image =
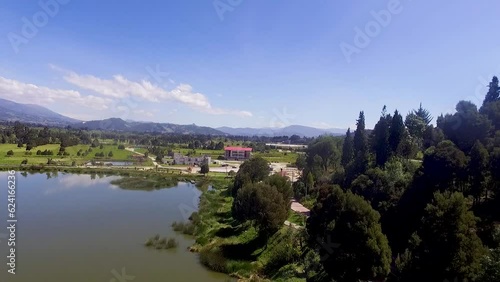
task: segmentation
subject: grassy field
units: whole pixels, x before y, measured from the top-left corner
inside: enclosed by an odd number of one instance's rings
[[[253,156],[259,156],[271,162],[291,163],[290,164],[295,163],[296,162],[298,154],[294,152],[280,152],[276,150],[270,150],[269,153],[261,153],[259,152],[253,153]]]
[[[292,223],[296,224],[300,226],[305,226],[306,221],[306,217],[303,215],[298,213],[291,210],[289,214],[289,218],[287,220]]]
[[[85,151],[89,149],[90,145],[79,145],[68,147],[64,150],[70,155],[66,156],[57,156],[60,146],[59,144],[50,144],[36,147],[31,150],[32,155],[26,155],[26,148],[24,147],[18,148],[16,144],[0,144],[0,164],[17,165],[27,158],[29,164],[46,164],[48,159],[51,158],[56,162],[67,165],[71,165],[74,160],[77,165],[82,165],[92,160],[101,161],[132,161],[133,152],[118,149],[117,145],[103,145],[103,150],[98,147],[92,148],[92,152],[90,152],[85,156],[78,156],[77,154],[79,150]],[[36,155],[37,150],[50,150],[54,152],[54,155]],[[148,160],[141,164],[145,166],[152,166],[152,161]],[[105,157],[95,157],[95,153],[104,153]],[[11,156],[6,156],[9,149],[15,153]],[[112,153],[113,157],[108,157],[110,150]]]
[[[195,149],[196,150],[191,149],[190,149],[181,148],[177,149],[172,150],[176,153],[180,153],[184,155],[187,155],[190,151],[192,154],[192,156],[201,156],[206,155],[210,156],[213,160],[216,160],[218,156],[222,155],[223,157],[224,153],[224,150],[215,150]]]

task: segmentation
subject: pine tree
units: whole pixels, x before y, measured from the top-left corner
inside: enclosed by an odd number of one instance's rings
[[[342,154],[341,160],[341,164],[344,168],[353,160],[354,156],[354,154],[353,139],[351,135],[350,128],[348,128],[345,139],[344,140]]]
[[[485,182],[489,159],[488,152],[480,141],[476,140],[476,141],[470,152],[470,161],[468,164],[468,170],[471,180],[471,193],[474,198],[474,203],[477,204],[486,191],[486,186]]]
[[[480,239],[476,233],[476,220],[472,211],[469,211],[468,205],[462,193],[457,192],[453,193],[435,193],[433,202],[428,204],[425,210],[422,226],[418,233],[420,237],[421,241],[420,245],[417,249],[416,256],[419,269],[416,275],[420,276],[418,281],[442,281],[445,279],[458,279],[458,281],[464,281],[473,279],[480,271],[481,266],[480,262],[485,252],[485,250]]]
[[[310,236],[312,246],[319,249],[319,253],[323,267],[328,275],[336,281],[360,281],[377,280],[384,281],[390,271],[391,259],[391,251],[387,238],[383,233],[380,223],[380,215],[364,198],[349,191],[345,192],[338,186],[326,187],[325,194],[320,193],[317,203],[311,211],[311,215],[307,221],[307,231]]]
[[[385,111],[386,106],[384,106],[381,117],[378,122],[375,126],[372,134],[372,138],[373,142],[372,146],[375,152],[375,157],[376,155],[375,161],[378,166],[382,166],[386,163],[389,158],[390,154],[389,137],[389,129],[388,116]]]
[[[368,151],[367,148],[367,139],[365,129],[365,118],[364,113],[362,110],[359,115],[359,117],[357,121],[357,126],[356,130],[354,134],[353,142],[354,148],[354,152],[355,156],[358,156],[359,154],[363,154]]]
[[[369,163],[369,159],[368,142],[365,130],[365,118],[364,113],[362,110],[359,115],[359,119],[357,121],[357,127],[354,136],[353,140],[354,150],[355,159],[350,169],[348,180],[354,180],[356,176],[357,176],[363,173],[368,169]]]
[[[490,102],[494,102],[499,100],[500,92],[499,81],[497,77],[495,75],[492,79],[492,80],[489,85],[489,90],[485,97],[484,101],[483,102],[483,106],[488,103]]]
[[[428,110],[423,108],[422,105],[422,103],[420,103],[419,109],[413,112],[416,116],[420,117],[426,124],[427,125],[429,125],[431,122],[433,118]]]
[[[392,119],[391,125],[390,127],[389,144],[392,152],[396,154],[398,147],[402,140],[405,129],[405,128],[401,114],[396,110]]]

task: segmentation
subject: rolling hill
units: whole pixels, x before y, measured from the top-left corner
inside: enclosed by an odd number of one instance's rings
[[[23,104],[0,98],[0,121],[19,121],[25,123],[33,123],[51,126],[63,126],[74,123],[81,122],[78,120],[61,115],[46,108],[38,105],[30,104]]]
[[[101,120],[83,121],[78,120],[64,116],[39,105],[15,103],[15,102],[0,98],[0,121],[9,121],[7,122],[19,121],[24,123],[37,124],[49,126],[70,126],[74,128],[78,128],[94,130],[105,130],[129,132],[149,132],[164,133],[187,134],[216,135],[262,136],[287,136],[296,135],[308,137],[314,137],[327,134],[332,135],[343,135],[346,129],[320,129],[312,127],[297,125],[293,125],[282,128],[238,128],[224,127],[214,128],[202,126],[198,126],[194,124],[186,125],[181,125],[169,123],[142,122],[127,120],[123,120],[119,118],[110,118]]]
[[[295,135],[309,137],[314,137],[322,135],[336,135],[336,136],[345,134],[346,129],[339,129],[335,128],[331,129],[319,129],[317,128],[299,125],[291,125],[286,127],[280,128],[239,128],[223,127],[215,128],[221,131],[230,135],[251,136],[288,136]]]

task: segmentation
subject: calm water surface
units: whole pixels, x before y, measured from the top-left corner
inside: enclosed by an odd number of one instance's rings
[[[2,261],[0,268],[0,281],[53,282],[121,282],[130,281],[139,282],[176,281],[225,281],[227,276],[209,271],[199,264],[197,255],[185,250],[194,242],[192,238],[174,232],[170,226],[173,221],[184,221],[197,207],[200,193],[192,184],[181,183],[176,187],[151,192],[123,190],[109,183],[117,176],[100,178],[87,175],[65,174],[28,174],[24,176],[17,172],[17,255],[16,275],[7,274],[7,243],[5,239],[7,214],[6,202],[7,173],[0,171],[1,203],[0,217],[3,227],[0,231],[0,246]],[[162,236],[175,237],[179,243],[178,249],[160,251],[143,247],[143,241],[157,233]],[[119,277],[123,273],[127,277]]]

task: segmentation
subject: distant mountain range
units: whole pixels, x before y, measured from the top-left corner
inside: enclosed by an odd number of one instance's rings
[[[210,127],[198,126],[194,124],[190,125],[180,125],[168,123],[141,122],[129,121],[125,121],[119,118],[108,118],[110,119],[87,121],[80,122],[76,124],[71,124],[72,127],[94,130],[100,129],[107,130],[131,132],[152,132],[165,133],[188,134],[215,135],[226,135],[222,132]]]
[[[62,126],[74,123],[81,122],[78,120],[61,115],[41,106],[32,104],[22,104],[18,103],[8,100],[0,98],[0,121],[19,121],[25,123],[34,123],[52,126]]]
[[[288,136],[295,135],[309,137],[313,137],[321,135],[341,135],[345,134],[346,129],[320,129],[312,127],[297,125],[293,125],[282,128],[239,128],[223,127],[215,128],[193,125],[181,125],[169,123],[141,122],[126,120],[126,121],[119,118],[111,118],[102,120],[82,121],[64,116],[50,110],[41,106],[30,104],[22,104],[0,98],[0,121],[19,121],[25,123],[38,124],[50,126],[70,126],[74,128],[85,128],[91,130],[98,130],[98,129],[129,132],[150,132],[165,133],[188,134],[217,135],[261,136]]]
[[[291,125],[286,127],[280,128],[241,128],[221,127],[215,128],[221,131],[230,135],[253,136],[288,136],[295,135],[309,137],[314,137],[322,135],[343,135],[348,130],[344,129],[333,128],[331,129],[319,129],[317,128],[299,125]]]

